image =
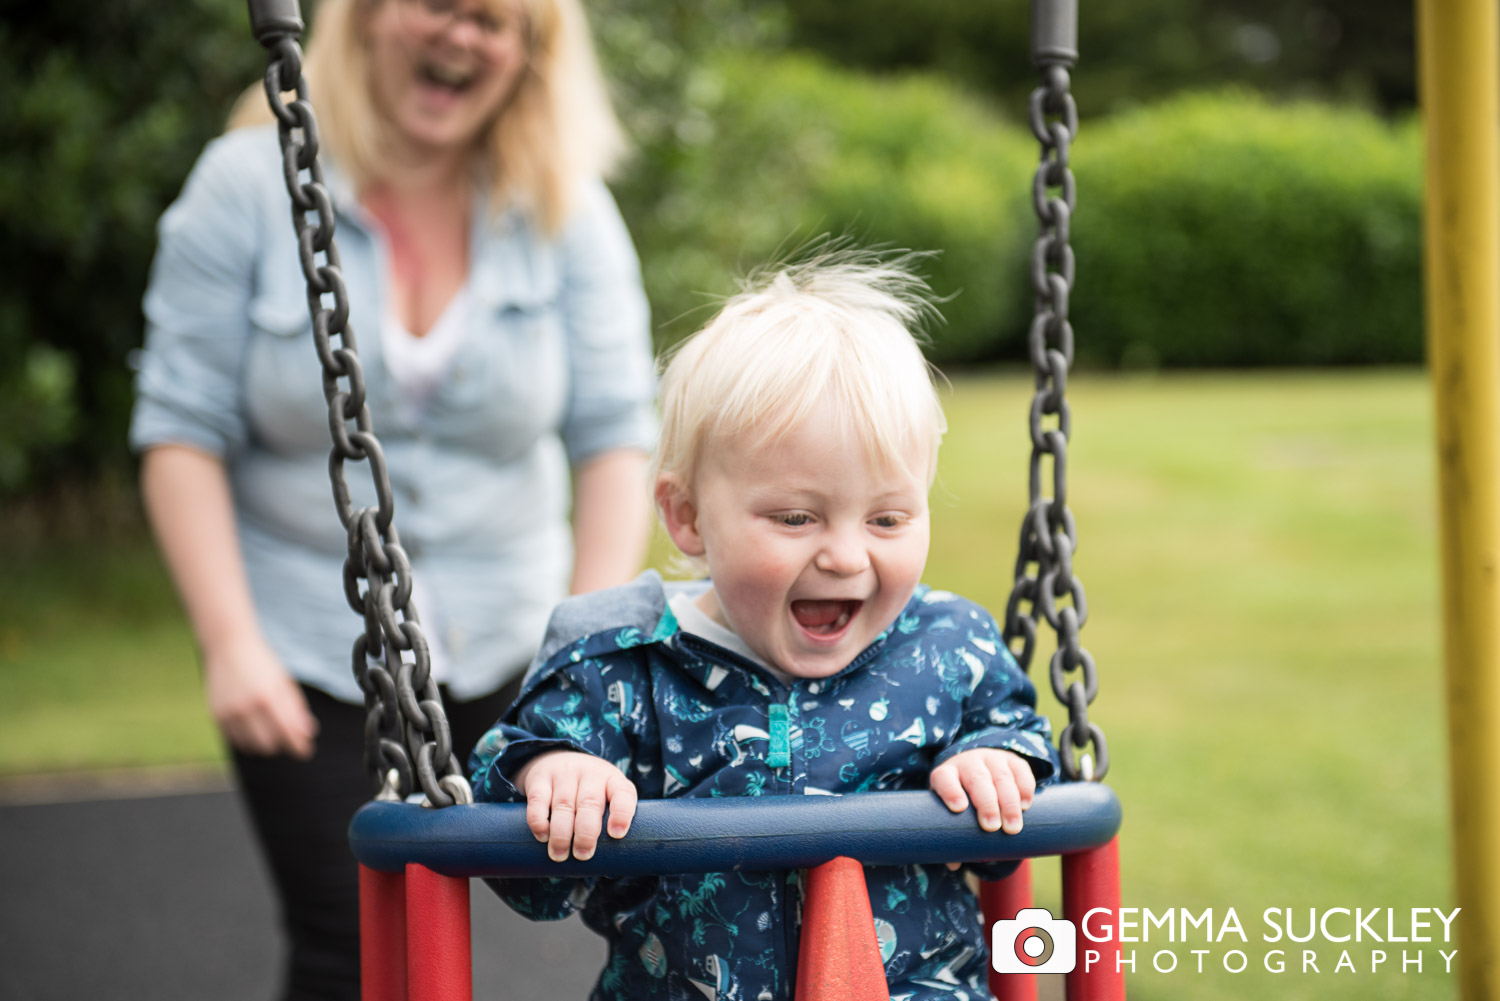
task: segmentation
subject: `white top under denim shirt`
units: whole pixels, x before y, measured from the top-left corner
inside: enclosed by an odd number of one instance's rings
[[[617,210],[604,184],[594,181],[578,192],[572,216],[555,239],[543,236],[516,207],[492,216],[476,194],[468,282],[472,322],[450,364],[421,407],[397,391],[381,350],[389,256],[382,235],[332,164],[325,171],[337,214],[337,239],[370,405],[396,497],[396,524],[421,586],[443,621],[426,624],[444,646],[453,694],[465,699],[491,691],[525,668],[571,575],[570,468],[607,449],[652,447],[654,372],[638,262]],[[231,480],[239,538],[254,600],[266,638],[295,677],[350,702],[360,700],[349,657],[363,620],[348,608],[341,584],[347,539],[335,513],[328,477],[328,419],[274,126],[236,130],[210,143],[159,228],[159,245],[144,303],[147,326],[130,437],[134,449],[176,442],[222,457]],[[374,503],[366,463],[345,465],[356,506]]]

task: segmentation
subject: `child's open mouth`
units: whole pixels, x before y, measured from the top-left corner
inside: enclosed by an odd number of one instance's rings
[[[791,603],[792,616],[802,628],[816,636],[832,637],[842,632],[862,607],[862,600],[796,600]]]

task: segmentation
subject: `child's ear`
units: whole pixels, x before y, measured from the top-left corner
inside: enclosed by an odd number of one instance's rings
[[[654,491],[655,502],[669,537],[683,554],[690,557],[701,557],[706,551],[697,524],[697,508],[689,492],[672,477],[664,476],[658,478]]]

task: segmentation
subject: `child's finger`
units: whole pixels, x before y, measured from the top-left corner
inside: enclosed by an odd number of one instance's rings
[[[527,826],[539,842],[546,843],[550,827],[549,820],[552,797],[552,781],[546,774],[534,771],[528,775],[526,783],[527,804],[526,817]]]
[[[997,796],[997,782],[987,762],[988,755],[972,754],[964,756],[958,770],[964,787],[974,807],[981,828],[986,831],[994,831],[1000,829],[1002,822],[1002,811]]]
[[[1009,834],[1018,833],[1022,828],[1022,798],[1015,775],[1012,770],[1010,760],[1013,756],[1009,754],[991,754],[984,757],[997,798],[1000,822],[999,827]]]
[[[968,807],[968,801],[959,778],[956,767],[950,761],[933,770],[929,777],[929,786],[952,812],[961,812]]]
[[[1029,809],[1034,798],[1036,786],[1036,779],[1029,762],[1018,755],[1005,755],[1005,760],[1009,766],[1020,794],[1022,810]]]
[[[581,862],[593,856],[602,827],[606,799],[605,790],[606,777],[596,772],[581,777],[578,787],[572,844],[572,855]]]
[[[609,806],[608,835],[613,838],[621,838],[628,832],[636,809],[638,795],[635,786],[622,774],[618,773],[610,777],[606,789]]]
[[[569,855],[573,836],[578,790],[578,781],[576,775],[565,775],[554,780],[551,807],[550,833],[548,839],[548,857],[553,861],[565,861]]]

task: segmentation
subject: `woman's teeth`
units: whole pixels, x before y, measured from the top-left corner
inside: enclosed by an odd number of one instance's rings
[[[422,67],[422,75],[431,82],[454,89],[460,89],[466,86],[474,77],[473,69],[461,69],[435,64],[427,64]]]

